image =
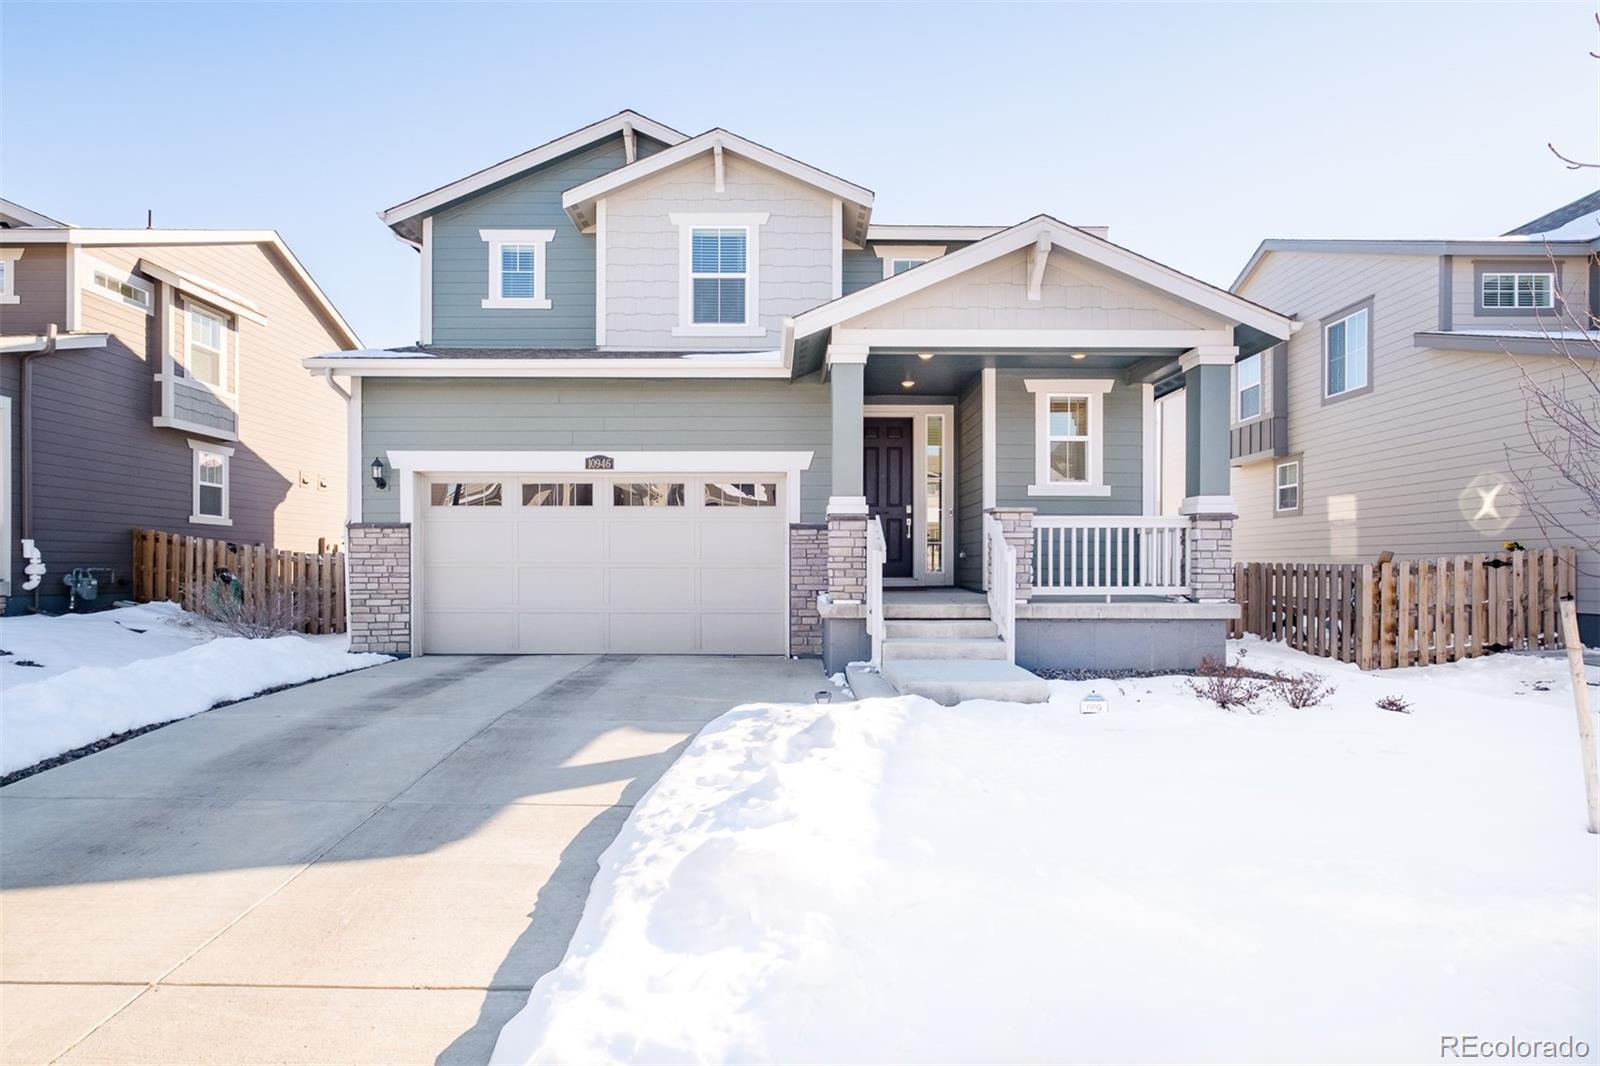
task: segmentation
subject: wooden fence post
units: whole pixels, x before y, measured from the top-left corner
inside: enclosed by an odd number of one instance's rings
[[[1358,668],[1369,671],[1374,665],[1375,628],[1377,624],[1376,609],[1376,594],[1373,564],[1362,564],[1360,572],[1360,593],[1356,606],[1359,635]]]

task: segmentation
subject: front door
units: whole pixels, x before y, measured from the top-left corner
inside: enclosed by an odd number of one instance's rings
[[[913,576],[913,486],[914,418],[867,418],[863,425],[864,488],[869,517],[881,520],[886,546],[886,554],[883,574],[884,578],[909,578]]]

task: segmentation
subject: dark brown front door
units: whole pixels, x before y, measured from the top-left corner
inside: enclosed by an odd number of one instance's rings
[[[912,487],[914,420],[910,418],[869,418],[864,420],[863,439],[864,487],[869,517],[881,519],[886,545],[886,555],[883,576],[907,578],[913,576],[913,491]]]

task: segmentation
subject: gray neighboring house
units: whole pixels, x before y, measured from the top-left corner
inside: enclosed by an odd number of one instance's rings
[[[76,568],[94,568],[101,583],[100,607],[130,594],[132,572],[131,529],[141,527],[289,549],[314,549],[320,538],[338,544],[345,519],[345,404],[326,383],[307,377],[299,361],[309,354],[360,347],[360,341],[275,231],[80,228],[0,199],[0,479],[0,602],[7,613],[66,609],[70,595],[62,578]],[[22,540],[32,539],[48,571],[34,592],[26,591]]]
[[[1596,520],[1576,494],[1558,484],[1528,452],[1529,407],[1522,385],[1524,373],[1555,388],[1589,388],[1567,357],[1592,365],[1600,353],[1600,192],[1594,192],[1495,238],[1356,240],[1266,240],[1232,286],[1235,292],[1289,312],[1306,325],[1290,339],[1244,360],[1237,367],[1232,398],[1232,490],[1240,515],[1234,530],[1235,557],[1248,561],[1369,562],[1385,549],[1407,558],[1493,551],[1512,539],[1534,548],[1573,542],[1555,529],[1547,536],[1525,501],[1530,488],[1573,529]],[[1578,603],[1585,642],[1600,645],[1600,557],[1579,552]]]
[[[404,653],[747,653],[822,656],[829,671],[872,656],[909,677],[908,660],[1007,660],[1031,667],[1189,665],[1222,649],[1231,596],[1228,398],[1232,363],[1289,337],[1290,318],[1111,243],[1104,231],[1038,215],[1008,226],[879,225],[868,188],[719,127],[691,137],[630,110],[383,211],[384,223],[419,252],[422,313],[417,345],[307,358],[313,373],[334,375],[351,393],[351,619],[357,646]],[[1162,515],[1156,399],[1187,383],[1182,515]],[[1015,555],[1014,588],[992,578]]]

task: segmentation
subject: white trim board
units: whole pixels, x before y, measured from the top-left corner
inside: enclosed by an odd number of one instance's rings
[[[547,245],[555,238],[555,229],[479,229],[479,236],[488,246],[488,285],[486,295],[480,302],[483,309],[514,309],[547,310],[553,306],[546,294]],[[530,297],[505,297],[502,292],[503,249],[507,245],[527,245],[532,247],[534,256],[533,272],[534,294]]]
[[[863,418],[910,418],[913,422],[913,438],[915,450],[913,458],[913,517],[912,528],[913,576],[909,579],[884,579],[901,586],[940,587],[954,585],[957,554],[955,535],[959,497],[956,416],[955,404],[877,404],[868,402],[863,405]],[[927,422],[930,415],[944,417],[943,465],[944,481],[943,514],[941,518],[941,553],[944,560],[944,570],[930,580],[926,570],[927,494]]]
[[[14,527],[16,521],[12,505],[12,469],[15,459],[13,452],[13,401],[10,397],[0,396],[0,501],[4,502],[0,509],[0,595],[11,595],[12,547],[18,532]]]
[[[330,371],[349,376],[416,377],[567,378],[574,377],[672,379],[731,378],[752,379],[789,379],[790,369],[768,358],[747,361],[711,360],[701,362],[690,359],[661,358],[631,359],[624,357],[592,359],[443,359],[424,356],[408,358],[398,356],[394,359],[370,358],[341,359],[336,356],[315,356],[303,358],[302,365],[315,374]]]
[[[770,218],[769,212],[704,212],[682,213],[669,213],[669,222],[679,230],[678,304],[679,320],[670,333],[676,337],[719,336],[752,337],[765,336],[766,330],[760,324],[760,231]],[[739,323],[693,323],[693,234],[695,229],[741,229],[746,233],[744,322]]]
[[[630,129],[635,133],[643,133],[666,145],[675,145],[687,139],[687,135],[631,110],[624,110],[450,183],[389,208],[379,214],[383,222],[392,227],[411,218],[537,167],[553,159]]]

